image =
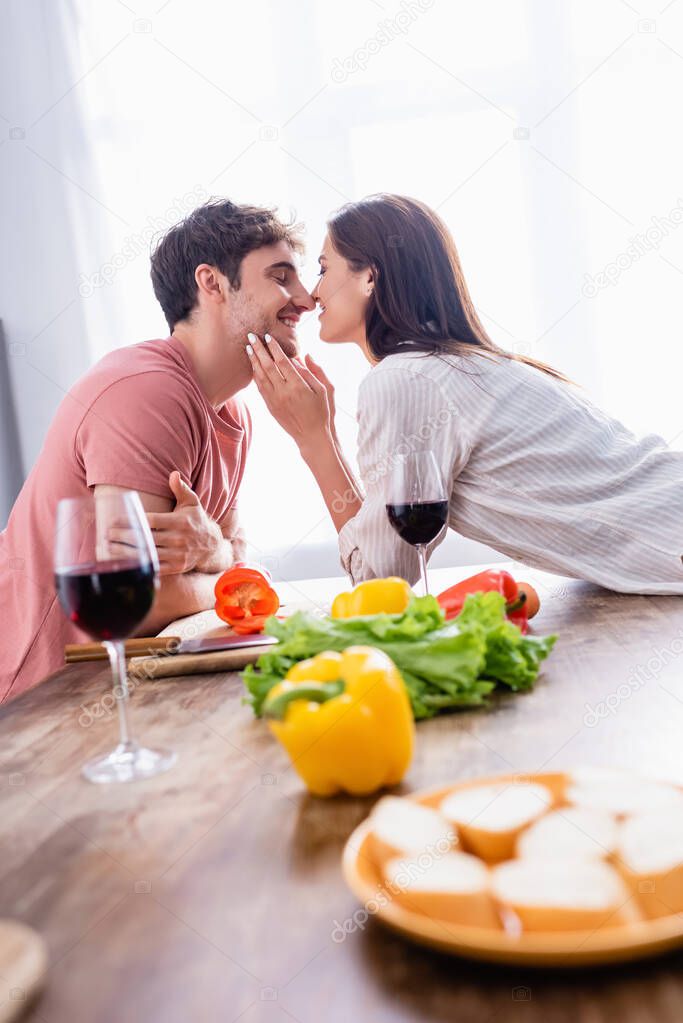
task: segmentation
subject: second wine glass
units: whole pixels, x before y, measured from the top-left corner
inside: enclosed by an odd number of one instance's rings
[[[389,482],[388,500],[386,504],[387,515],[392,526],[403,540],[416,548],[419,556],[420,572],[425,594],[429,592],[427,572],[426,548],[439,534],[447,523],[449,502],[445,483],[433,450],[408,453],[393,469]]]
[[[134,492],[116,492],[59,501],[57,511],[55,549],[55,584],[61,605],[71,622],[91,637],[104,643],[111,663],[114,691],[119,717],[119,743],[112,752],[88,762],[83,768],[83,774],[89,781],[97,783],[122,782],[151,777],[170,768],[177,758],[173,752],[145,748],[131,737],[127,714],[128,685],[124,642],[141,624],[152,607],[158,583],[159,566],[155,546],[139,495]],[[110,540],[113,528],[118,528],[118,542]],[[126,538],[121,542],[122,529]]]

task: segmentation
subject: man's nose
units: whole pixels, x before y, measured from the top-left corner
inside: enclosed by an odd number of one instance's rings
[[[303,286],[292,296],[292,301],[296,304],[298,308],[309,311],[314,309],[316,305],[316,297],[308,292]]]

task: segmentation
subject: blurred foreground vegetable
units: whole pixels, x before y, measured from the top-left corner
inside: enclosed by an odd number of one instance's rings
[[[357,795],[369,794],[384,786],[395,785],[402,779],[413,757],[414,725],[407,693],[399,672],[387,655],[372,647],[354,646],[343,652],[323,652],[292,667],[284,680],[271,689],[263,706],[263,712],[271,730],[288,752],[294,768],[314,795],[329,796],[341,791]]]

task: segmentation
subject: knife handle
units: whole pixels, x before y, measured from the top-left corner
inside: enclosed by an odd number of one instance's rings
[[[161,637],[135,638],[126,640],[124,645],[126,658],[167,651],[171,653],[180,642],[180,637],[168,636]],[[108,660],[107,650],[102,643],[70,644],[65,646],[65,664],[85,661]]]

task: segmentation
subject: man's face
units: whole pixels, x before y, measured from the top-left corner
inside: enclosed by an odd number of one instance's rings
[[[246,338],[247,332],[251,331],[262,337],[266,332],[277,340],[287,356],[293,357],[298,354],[296,327],[300,317],[305,311],[314,309],[315,303],[299,278],[294,252],[285,240],[252,251],[243,259],[240,270],[240,288],[231,293],[229,307],[229,330],[231,335]]]

